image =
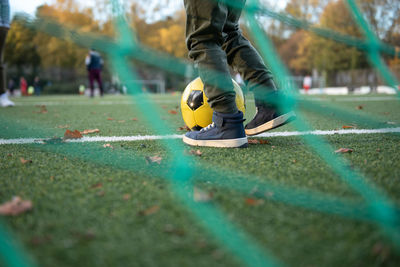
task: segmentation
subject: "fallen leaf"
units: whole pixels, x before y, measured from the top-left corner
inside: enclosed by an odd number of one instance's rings
[[[92,189],[96,189],[104,187],[103,186],[103,184],[102,183],[98,183],[96,184],[95,184],[90,187]]]
[[[60,125],[55,128],[57,128],[64,129],[70,127],[69,125]]]
[[[337,150],[336,149],[335,153],[351,153],[355,150],[352,149],[346,148],[341,148]]]
[[[161,164],[162,158],[162,157],[156,155],[156,156],[149,157],[145,157],[147,164],[158,163],[156,164]]]
[[[178,130],[181,131],[191,131],[189,127],[185,125],[186,126],[179,127]]]
[[[355,126],[343,125],[342,128],[343,129],[353,129],[357,127]]]
[[[13,155],[14,154],[10,153],[6,155],[9,157],[12,157]]]
[[[297,163],[297,160],[295,159],[291,162],[293,163]]]
[[[91,134],[94,133],[98,133],[101,131],[98,129],[84,129],[86,130],[79,132],[83,135]]]
[[[168,113],[173,115],[177,115],[175,114],[179,113],[175,110],[169,110]]]
[[[89,230],[84,233],[80,232],[73,232],[72,234],[76,237],[84,241],[89,241],[93,240],[96,236],[93,230]]]
[[[269,144],[269,141],[262,139],[248,139],[248,143],[251,144]]]
[[[138,119],[137,118],[133,118],[130,120],[134,121],[138,121]]]
[[[21,157],[20,160],[22,164],[32,163],[34,161],[30,160],[27,160]]]
[[[124,200],[129,200],[131,197],[131,195],[129,194],[124,194],[123,197]]]
[[[264,201],[260,199],[247,198],[245,201],[246,204],[252,206],[256,206],[260,205],[264,203]]]
[[[125,123],[127,121],[123,120],[119,120],[118,123]]]
[[[36,112],[33,113],[40,113],[44,114],[48,113],[47,109],[45,105],[37,105],[35,106],[40,108],[40,111]]]
[[[64,134],[64,138],[63,138],[64,140],[73,139],[79,139],[83,137],[81,133],[77,130],[73,131],[73,132],[67,129],[65,133]]]
[[[22,200],[20,197],[16,196],[12,198],[12,200],[1,205],[0,206],[0,215],[11,216],[15,216],[25,212],[31,210],[33,206],[31,201],[27,200]]]
[[[198,156],[202,156],[202,152],[199,150],[191,150],[190,153],[192,155]]]
[[[361,110],[363,109],[363,105],[358,105],[356,108],[356,109]]]
[[[103,147],[106,148],[112,148],[113,150],[113,146],[110,144],[104,144]]]
[[[52,239],[53,238],[49,235],[46,235],[42,237],[38,236],[36,236],[31,238],[30,243],[33,245],[42,245],[47,243],[51,241]]]
[[[375,243],[371,250],[371,253],[375,256],[379,256],[383,262],[387,260],[391,253],[391,248],[386,245],[380,242],[376,242],[378,243]]]
[[[213,198],[213,193],[209,192],[206,192],[196,187],[194,187],[193,193],[193,197],[195,202],[210,202]]]
[[[160,207],[157,205],[155,205],[145,210],[140,211],[139,210],[138,215],[143,216],[147,216],[155,213],[159,211]]]
[[[111,117],[107,118],[107,120],[111,121],[115,119],[113,118],[109,118]]]

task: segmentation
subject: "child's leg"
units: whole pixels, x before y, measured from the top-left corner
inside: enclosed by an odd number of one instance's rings
[[[205,92],[209,103],[213,110],[222,113],[233,113],[238,112],[235,101],[235,95],[227,62],[226,54],[221,47],[224,42],[223,31],[224,25],[228,15],[228,9],[225,5],[213,0],[184,0],[187,16],[187,27],[186,31],[187,39],[187,44],[189,51],[189,56],[199,66],[199,74],[205,85]]]
[[[249,90],[253,91],[256,99],[256,103],[259,104],[265,103],[277,89],[273,81],[272,74],[266,66],[258,52],[256,50],[247,39],[243,36],[238,23],[242,10],[230,7],[227,21],[225,25],[224,32],[225,36],[226,36],[224,45],[222,47],[226,53],[229,65],[239,72],[244,80],[245,80]]]

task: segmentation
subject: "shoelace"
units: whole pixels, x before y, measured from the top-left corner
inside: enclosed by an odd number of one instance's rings
[[[213,122],[206,127],[201,129],[200,131],[203,132],[215,127],[215,123]]]

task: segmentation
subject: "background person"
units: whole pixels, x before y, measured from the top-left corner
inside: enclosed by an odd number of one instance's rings
[[[308,92],[312,85],[312,79],[310,75],[306,75],[303,80],[303,89],[304,89],[306,94],[308,94]]]
[[[20,82],[19,84],[22,97],[23,96],[27,96],[28,95],[27,88],[28,90],[28,85],[26,80],[22,75],[20,78]]]
[[[9,21],[10,23],[10,8],[8,0],[0,0],[0,106],[5,107],[14,106],[15,104],[9,100],[6,90],[6,77],[5,68],[3,62],[4,55],[3,54],[5,46],[6,37],[10,26]]]
[[[100,94],[102,97],[104,93],[103,88],[101,76],[101,72],[104,64],[103,60],[101,56],[95,49],[91,49],[86,57],[85,62],[88,72],[90,88],[91,91],[90,94],[91,97],[94,97],[94,81],[97,81],[100,90]]]
[[[34,79],[33,85],[34,89],[34,92],[36,96],[40,96],[41,92],[41,84],[40,79],[37,75]]]

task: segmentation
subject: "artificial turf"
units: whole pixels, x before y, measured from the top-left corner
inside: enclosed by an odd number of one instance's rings
[[[110,142],[111,147],[103,147],[106,142],[90,143],[55,143],[0,146],[0,204],[17,195],[33,201],[33,211],[13,217],[1,218],[15,237],[40,266],[240,266],[244,264],[208,231],[173,192],[169,179],[171,165],[176,159],[160,141]],[[197,181],[195,186],[206,192],[210,199],[203,205],[215,205],[225,214],[226,218],[248,234],[255,243],[284,264],[294,266],[399,266],[400,252],[386,234],[374,223],[348,216],[340,216],[328,208],[307,206],[297,191],[311,195],[318,193],[353,203],[363,203],[362,197],[336,174],[301,137],[254,138],[267,141],[251,145],[246,149],[200,148],[201,156],[192,154],[193,148],[183,146],[182,156],[187,155],[199,172],[191,174]],[[62,137],[67,128],[71,130],[100,129],[99,136],[126,136],[158,134],[145,119],[132,98],[120,96],[90,99],[76,96],[53,96],[47,97],[16,99],[17,107],[0,110],[0,119],[3,125],[0,138],[43,138]],[[368,184],[386,196],[398,206],[400,201],[400,162],[398,134],[356,134],[324,136],[333,149],[352,148],[354,153],[343,154],[351,169],[362,173]],[[298,107],[314,129],[323,130],[341,129],[344,125],[359,128],[400,127],[400,103],[394,99],[378,101],[351,100],[351,96],[315,98],[307,95],[306,100],[313,100]],[[180,128],[184,125],[179,112],[179,95],[151,96],[162,118],[170,127],[171,134],[184,134]],[[265,184],[268,190],[261,195],[257,186],[248,190],[243,185],[248,182]],[[251,119],[255,108],[249,100],[246,118]],[[292,124],[273,131],[296,131]],[[154,155],[162,158],[160,164],[149,161]],[[31,159],[32,163],[21,164],[20,158]],[[42,109],[41,104],[46,104],[46,113]]]

